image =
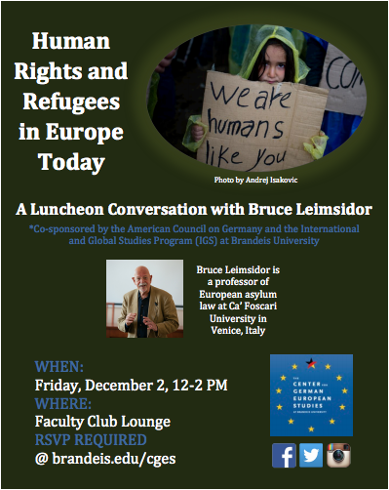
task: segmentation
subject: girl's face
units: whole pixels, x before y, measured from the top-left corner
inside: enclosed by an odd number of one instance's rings
[[[265,58],[266,62],[265,66],[259,66],[258,73],[258,80],[266,82],[271,84],[283,82],[285,77],[286,57],[286,52],[281,46],[275,45],[268,46],[265,54]]]

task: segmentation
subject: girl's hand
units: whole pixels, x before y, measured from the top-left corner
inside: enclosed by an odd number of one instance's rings
[[[317,160],[323,157],[326,147],[328,138],[323,131],[320,131],[318,136],[315,136],[311,138],[312,144],[303,143],[304,149],[316,160]]]
[[[204,134],[204,128],[201,126],[197,125],[193,125],[191,132],[193,140],[197,142],[201,140],[203,138]]]

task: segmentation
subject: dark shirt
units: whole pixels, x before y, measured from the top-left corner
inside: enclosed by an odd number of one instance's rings
[[[143,317],[147,317],[149,305],[150,292],[149,295],[144,299],[142,299],[141,296],[140,292],[138,292],[138,320],[137,318],[138,323],[137,336],[139,338],[147,338],[147,329],[146,325],[144,325],[143,321]]]
[[[141,298],[140,292],[138,292],[138,314],[137,323],[138,321],[137,336],[139,338],[147,338],[147,327],[143,323],[143,317],[147,316],[149,306],[149,302],[150,294],[144,299]],[[130,331],[130,326],[125,325],[126,332]]]

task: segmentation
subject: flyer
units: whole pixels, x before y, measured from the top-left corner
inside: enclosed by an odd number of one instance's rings
[[[387,3],[378,2],[2,2],[2,488],[156,488],[310,488],[387,488],[387,403],[388,395],[387,248]]]

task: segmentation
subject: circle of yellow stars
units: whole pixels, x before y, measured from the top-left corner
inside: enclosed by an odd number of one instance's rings
[[[343,387],[342,391],[343,395],[348,393],[348,389]],[[293,370],[297,370],[298,366],[298,365],[294,363],[292,366],[291,366]],[[326,370],[330,370],[332,365],[328,364],[324,366]],[[334,425],[336,421],[332,418],[329,421],[330,425]],[[346,406],[342,403],[343,404],[339,406],[340,410],[345,410]],[[291,417],[288,421],[288,424],[293,425],[294,421]],[[287,376],[283,375],[280,377],[281,381],[285,381]],[[336,378],[337,381],[341,381],[343,376],[339,375]],[[283,407],[280,403],[277,407],[277,410],[282,410]],[[276,391],[277,394],[281,394],[282,390],[279,388],[277,388]],[[314,426],[313,428],[312,426],[308,428],[309,432],[314,432]],[[315,365],[311,367],[315,368]]]

